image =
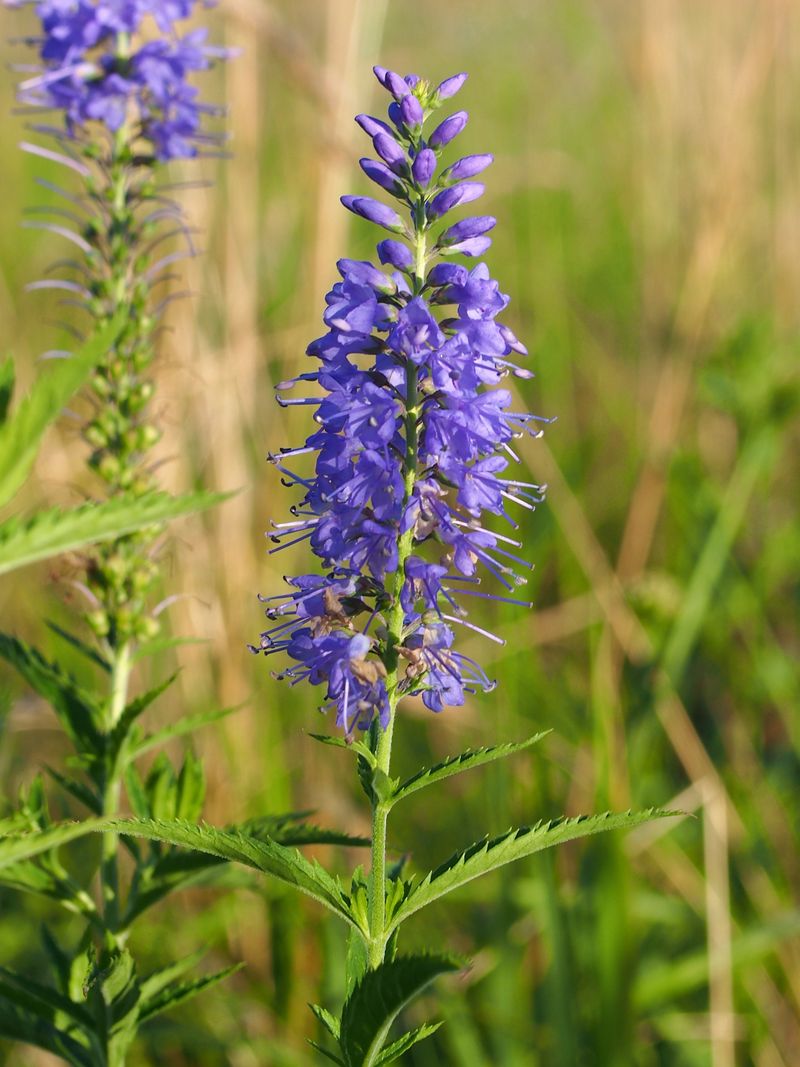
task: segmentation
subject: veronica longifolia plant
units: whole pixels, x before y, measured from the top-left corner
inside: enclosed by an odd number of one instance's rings
[[[88,414],[82,427],[90,467],[100,485],[99,499],[77,509],[81,535],[66,546],[106,539],[87,559],[78,585],[91,604],[84,616],[93,636],[54,627],[96,674],[88,687],[14,636],[0,635],[0,653],[53,708],[74,750],[69,772],[52,772],[59,786],[89,814],[82,823],[52,824],[40,778],[23,794],[18,810],[0,822],[0,883],[46,896],[85,921],[78,943],[62,946],[48,933],[44,943],[54,963],[54,984],[0,967],[0,1035],[36,1044],[80,1067],[121,1066],[141,1023],[221,979],[229,970],[188,981],[184,977],[198,955],[142,976],[126,944],[135,921],[173,890],[212,874],[220,864],[206,855],[186,856],[168,847],[129,845],[131,867],[121,867],[119,837],[107,828],[120,810],[124,782],[131,807],[139,818],[199,818],[205,788],[202,767],[190,753],[178,770],[162,753],[142,779],[135,762],[147,751],[220,715],[204,713],[145,734],[138,720],[173,679],[133,695],[134,667],[153,647],[158,625],[151,597],[157,577],[157,555],[165,519],[213,504],[219,495],[199,493],[177,498],[158,492],[151,450],[160,436],[151,411],[156,336],[173,263],[192,251],[165,243],[188,236],[182,212],[158,177],[166,162],[213,149],[219,139],[204,132],[202,120],[216,110],[201,102],[191,77],[223,53],[205,43],[205,29],[183,32],[181,25],[197,6],[196,0],[40,0],[32,5],[39,27],[31,39],[39,58],[18,89],[26,112],[47,111],[47,123],[33,120],[36,141],[23,147],[68,174],[66,188],[49,179],[39,181],[52,198],[35,223],[70,243],[70,251],[34,289],[57,290],[84,315],[68,332],[92,338],[83,353],[53,352],[75,370],[50,379],[49,405],[36,396],[22,411],[22,431],[0,433],[0,461],[18,440],[25,440],[89,377]],[[105,828],[98,870],[84,852],[82,869],[72,872],[61,862],[58,847],[92,828]],[[37,558],[52,532],[52,514],[43,527],[13,526],[17,542],[27,534],[27,559]],[[301,840],[291,817],[249,828],[285,840]],[[25,474],[13,473],[12,491]]]
[[[348,983],[354,990],[339,1020],[316,1008],[340,1049],[330,1057],[349,1066],[389,1062],[431,1030],[424,1026],[381,1052],[389,1024],[402,1005],[436,975],[459,966],[450,957],[394,955],[400,924],[423,907],[482,873],[561,841],[647,818],[648,814],[573,819],[527,827],[472,845],[421,879],[406,878],[402,864],[386,869],[387,818],[398,800],[455,773],[526,748],[537,739],[462,754],[402,781],[390,777],[392,738],[400,699],[417,695],[434,712],[465,703],[465,694],[494,688],[481,665],[458,649],[457,631],[464,628],[502,644],[502,639],[470,621],[465,604],[473,598],[524,604],[514,595],[530,565],[519,553],[514,508],[534,509],[543,491],[521,474],[516,440],[540,434],[541,419],[516,409],[504,379],[532,377],[516,363],[527,351],[500,317],[509,302],[483,262],[468,269],[453,257],[479,258],[488,248],[495,218],[483,214],[452,221],[451,213],[481,197],[485,186],[474,179],[493,161],[488,154],[467,155],[442,168],[440,157],[467,124],[467,112],[433,117],[461,88],[467,75],[455,75],[434,88],[418,77],[375,68],[377,79],[391,97],[387,122],[363,114],[356,117],[378,157],[359,160],[363,171],[397,206],[365,196],[343,196],[344,207],[391,234],[377,245],[377,262],[339,260],[341,279],[326,296],[326,333],[307,348],[315,367],[278,387],[279,404],[309,406],[317,427],[302,445],[271,457],[289,485],[302,490],[289,522],[276,524],[273,551],[307,541],[322,570],[289,578],[290,592],[265,598],[270,625],[253,651],[287,656],[290,662],[278,677],[321,687],[342,735],[324,740],[352,748],[372,807],[372,869],[366,882],[357,871],[347,906],[357,930]],[[286,397],[294,387],[305,388],[305,396]]]

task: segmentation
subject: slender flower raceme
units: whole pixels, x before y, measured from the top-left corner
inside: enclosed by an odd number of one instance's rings
[[[80,176],[80,192],[41,179],[39,183],[60,200],[26,225],[46,229],[71,242],[71,254],[55,263],[46,277],[30,288],[58,290],[89,316],[91,332],[123,313],[127,321],[115,346],[100,364],[90,385],[96,410],[82,431],[91,450],[89,462],[105,484],[108,495],[148,492],[157,486],[149,453],[161,435],[148,413],[154,386],[149,376],[161,312],[173,298],[163,291],[175,277],[174,264],[195,252],[180,206],[156,180],[162,164],[172,159],[192,156],[220,145],[220,136],[204,129],[204,121],[221,110],[201,102],[193,77],[227,52],[207,44],[205,28],[185,30],[184,23],[201,4],[193,0],[10,0],[10,7],[33,7],[40,29],[28,39],[38,54],[38,63],[24,67],[17,98],[29,113],[47,112],[47,122],[31,122],[33,132],[56,142],[55,149],[27,142],[21,147]],[[121,649],[130,641],[153,635],[157,623],[143,607],[156,572],[148,547],[158,530],[129,535],[98,550],[89,565],[87,587],[95,605],[87,618],[98,637]]]
[[[378,243],[376,263],[343,259],[337,264],[341,279],[326,297],[325,333],[307,348],[315,368],[278,387],[279,404],[310,406],[317,426],[304,444],[271,457],[287,483],[303,491],[290,522],[275,525],[272,552],[305,540],[321,562],[323,572],[288,578],[290,592],[267,598],[270,625],[253,651],[286,653],[291,662],[280,677],[326,687],[326,701],[347,737],[375,721],[389,728],[399,697],[418,694],[433,712],[464,703],[466,693],[494,686],[478,663],[457,650],[456,631],[460,626],[502,642],[470,621],[464,602],[474,597],[525,603],[514,596],[530,566],[519,554],[514,508],[535,508],[543,490],[515,470],[519,460],[513,442],[523,434],[539,436],[542,419],[516,411],[503,379],[532,377],[515,362],[527,350],[498,318],[509,302],[483,262],[470,268],[450,260],[458,255],[476,259],[489,247],[496,219],[482,214],[453,221],[451,212],[480,198],[485,186],[473,179],[493,161],[491,155],[466,155],[437,173],[442,153],[467,125],[464,110],[439,119],[437,112],[467,78],[459,74],[434,88],[421,79],[375,68],[376,77],[393,98],[386,122],[366,115],[356,116],[378,156],[359,161],[364,174],[396,201],[396,208],[367,196],[343,196],[344,207],[392,234]],[[484,578],[501,591],[483,591]],[[306,395],[285,395],[296,386]]]

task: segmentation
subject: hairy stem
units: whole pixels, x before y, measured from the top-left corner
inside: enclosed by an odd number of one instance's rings
[[[405,565],[413,549],[413,530],[401,534],[398,543],[398,562],[392,589],[392,605],[389,612],[386,662],[387,672],[386,682],[389,706],[389,720],[385,728],[378,732],[375,750],[376,764],[375,773],[384,783],[389,776],[396,707],[400,698],[399,648],[402,644],[404,617],[401,596],[405,575]],[[372,812],[371,874],[369,886],[369,926],[368,961],[371,968],[379,966],[384,960],[387,940],[386,927],[386,867],[387,825],[390,806],[380,795],[380,785],[373,789]],[[409,360],[406,367],[405,435],[406,449],[404,468],[404,506],[409,502],[416,481],[418,444],[417,424],[419,399],[416,366]],[[426,256],[426,240],[421,199],[414,214],[416,224],[415,247],[415,267],[411,282],[414,295],[420,292],[424,283]]]

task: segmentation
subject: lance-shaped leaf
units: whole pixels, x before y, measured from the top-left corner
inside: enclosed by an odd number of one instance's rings
[[[176,737],[185,735],[221,719],[240,709],[244,705],[237,705],[230,707],[183,716],[175,722],[161,729],[137,739],[132,740],[129,747],[130,758],[133,759],[152,749]]]
[[[104,1043],[107,1050],[107,1058],[103,1061],[110,1067],[124,1067],[128,1050],[136,1036],[138,1023],[141,992],[133,958],[127,949],[114,950],[97,963],[89,978],[90,999],[94,1000],[96,1017],[102,1021]]]
[[[143,995],[139,1010],[139,1022],[143,1021],[190,999],[222,981],[242,968],[243,964],[233,964],[217,972],[193,980],[182,982],[175,982],[166,986],[149,997]]]
[[[0,838],[0,869],[27,859],[63,845],[95,830],[104,829],[107,824],[104,819],[89,819],[82,822],[67,822],[56,824],[45,829]]]
[[[40,376],[14,413],[0,424],[0,507],[8,502],[22,485],[33,463],[42,437],[48,425],[56,419],[64,406],[86,380],[94,367],[113,345],[123,325],[124,316],[120,314],[116,319],[100,332],[74,356],[57,362]]]
[[[2,995],[20,1008],[31,1010],[52,1022],[58,1014],[66,1015],[77,1027],[92,1030],[93,1020],[91,1014],[83,1007],[57,991],[35,981],[28,976],[20,975],[4,967],[0,967],[0,991]]]
[[[176,849],[156,858],[154,863],[140,863],[135,884],[135,890],[130,896],[125,916],[125,926],[130,925],[139,915],[174,891],[193,885],[213,883],[222,876],[230,858],[198,851],[185,851]],[[299,821],[310,813],[302,812],[285,815],[260,817],[226,830],[261,840],[267,838],[280,845],[293,846],[312,844],[336,844],[348,846],[365,846],[370,843],[368,839],[321,828]],[[141,807],[137,813],[146,816],[146,810]]]
[[[341,748],[351,752],[355,755],[363,757],[373,769],[376,764],[376,759],[374,754],[363,740],[355,739],[347,739],[330,735],[311,733],[309,736],[318,742],[329,746]]]
[[[231,494],[201,491],[175,496],[158,490],[137,497],[125,494],[106,501],[85,503],[73,509],[51,508],[26,519],[13,518],[0,525],[0,575],[17,568],[66,552],[75,550],[87,544],[109,540],[145,527],[207,509],[227,499]]]
[[[170,844],[185,847],[245,865],[273,876],[313,898],[352,925],[358,925],[349,908],[349,899],[336,881],[316,861],[310,862],[297,851],[270,840],[264,840],[234,831],[226,831],[203,825],[196,825],[178,820],[113,820],[110,825],[116,832],[144,837]]]
[[[630,829],[652,819],[673,816],[680,813],[653,809],[640,812],[611,813],[589,816],[566,817],[512,830],[491,839],[485,838],[453,856],[413,887],[394,913],[389,929],[391,932],[417,911],[472,880],[509,863],[562,843],[613,829]]]
[[[451,956],[421,955],[400,957],[382,964],[366,973],[346,1002],[342,1014],[340,1033],[340,1044],[347,1067],[373,1067],[381,1061],[380,1056],[390,1028],[400,1011],[437,977],[443,974],[456,972],[464,968],[464,961]]]
[[[47,620],[47,625],[50,630],[92,662],[106,673],[110,674],[112,670],[111,664],[103,657],[97,649],[51,620]]]
[[[6,989],[0,983],[0,1037],[34,1046],[60,1057],[72,1067],[97,1067],[98,1062],[87,1047],[37,1014],[17,1008],[8,998]]]
[[[382,1067],[397,1060],[414,1045],[435,1033],[442,1025],[441,1021],[435,1023],[425,1024],[408,1032],[385,1048],[375,1061],[376,1067]]]
[[[432,767],[421,770],[402,783],[394,792],[391,800],[392,804],[415,792],[444,779],[491,762],[526,750],[544,738],[551,731],[543,731],[519,743],[508,743],[466,751],[458,755],[451,757]]]
[[[102,723],[102,710],[92,695],[85,691],[56,664],[48,663],[36,649],[6,634],[0,634],[0,656],[13,666],[36,692],[50,703],[63,727],[78,751],[100,757],[104,747],[104,741],[101,733]]]
[[[122,753],[127,739],[135,722],[156,699],[171,686],[178,676],[177,671],[156,686],[135,698],[125,706],[111,736],[110,756],[113,762]]]
[[[54,900],[70,912],[83,914],[93,924],[98,925],[99,921],[96,906],[91,896],[56,863],[50,863],[27,859],[0,867],[0,884],[22,891],[34,893]],[[44,859],[52,861],[52,855],[48,854]]]

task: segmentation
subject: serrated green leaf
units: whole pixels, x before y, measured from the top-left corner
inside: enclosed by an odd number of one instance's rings
[[[128,949],[115,950],[104,958],[102,965],[96,968],[90,978],[90,995],[99,998],[103,1008],[101,1015],[105,1032],[104,1041],[107,1051],[106,1067],[124,1067],[128,1051],[136,1035],[139,1016],[140,990],[134,961]]]
[[[643,812],[609,813],[592,816],[566,817],[512,830],[491,839],[486,838],[455,854],[411,889],[406,898],[397,908],[388,930],[393,930],[417,911],[470,881],[509,863],[562,843],[613,829],[630,829],[652,819],[673,816],[681,813],[652,809]]]
[[[119,753],[134,723],[153,702],[174,683],[178,676],[177,671],[156,686],[135,698],[125,706],[115,727],[112,736],[112,753]]]
[[[102,813],[102,798],[95,793],[88,785],[81,781],[69,778],[49,766],[45,766],[46,771],[61,788],[87,807],[95,815],[99,817]]]
[[[6,634],[0,634],[0,656],[17,670],[32,688],[49,702],[66,732],[78,751],[99,756],[105,746],[101,733],[102,712],[100,707],[92,696],[84,690],[56,664],[48,663],[36,649]]]
[[[51,620],[47,620],[46,624],[48,628],[92,662],[102,669],[106,673],[111,673],[111,666],[98,651],[79,638]]]
[[[312,824],[299,824],[288,826],[276,823],[274,829],[269,828],[270,819],[256,819],[243,823],[239,829],[256,837],[266,836],[286,846],[294,846],[318,844],[339,845],[347,847],[367,847],[372,843],[369,837],[348,834],[344,832],[322,828]]]
[[[60,871],[53,863],[44,863],[29,859],[0,867],[0,883],[20,891],[31,892],[54,900],[66,909],[74,913],[83,915],[92,923],[97,923],[97,912],[95,903],[86,891],[65,872]]]
[[[327,1030],[338,1042],[340,1031],[340,1025],[339,1021],[333,1014],[323,1007],[316,1004],[310,1003],[309,1008],[315,1016]]]
[[[206,953],[206,949],[202,948],[152,973],[140,981],[140,986],[142,998],[152,999],[171,984],[198,964]]]
[[[369,968],[369,961],[367,947],[363,936],[356,930],[351,928],[348,934],[347,952],[345,962],[345,991],[346,997],[350,996]]]
[[[327,1059],[341,1067],[347,1067],[347,1066],[342,1059],[322,1046],[314,1040],[308,1039],[308,1044]]]
[[[57,361],[54,366],[43,372],[13,414],[0,424],[0,507],[12,498],[23,483],[33,463],[42,437],[48,425],[56,419],[64,406],[86,380],[94,367],[113,345],[123,325],[124,315],[120,313],[115,320],[102,330],[76,354],[67,359]]]
[[[526,750],[546,737],[552,731],[543,731],[519,743],[508,743],[466,751],[458,755],[451,757],[432,767],[421,770],[409,778],[397,788],[392,799],[393,804],[407,796],[430,785],[447,778],[491,762]]]
[[[437,976],[462,970],[465,962],[450,956],[421,955],[398,957],[366,973],[344,1005],[341,1022],[340,1043],[348,1067],[374,1067],[377,1063],[391,1025],[401,1010],[427,987]]]
[[[299,852],[270,840],[264,840],[236,832],[184,823],[179,820],[112,820],[111,827],[118,833],[144,837],[210,854],[219,858],[240,863],[273,876],[313,898],[352,925],[356,924],[349,910],[349,899],[335,880],[315,861],[309,862]]]
[[[105,501],[85,503],[73,509],[50,508],[25,519],[15,517],[0,524],[0,574],[66,552],[75,550],[87,544],[112,539],[145,527],[207,509],[227,499],[231,494],[201,491],[175,496],[158,490],[137,497],[123,494]]]
[[[435,1023],[425,1024],[408,1032],[383,1050],[375,1062],[375,1067],[383,1067],[387,1064],[392,1063],[416,1044],[435,1033],[441,1026],[443,1022],[439,1021]]]
[[[145,736],[141,740],[132,742],[129,750],[131,759],[136,758],[148,751],[177,737],[185,735],[228,716],[242,708],[243,704],[185,716],[173,724]]]
[[[195,822],[199,819],[205,797],[205,776],[202,762],[190,751],[185,754],[183,765],[178,777],[176,815],[178,819]]]
[[[145,911],[174,891],[193,885],[210,883],[222,874],[229,858],[198,851],[190,852],[176,849],[158,857],[153,865],[140,867],[135,891],[129,900],[125,921],[128,926]],[[353,837],[303,824],[298,826],[295,821],[308,813],[293,813],[289,815],[257,818],[235,827],[226,827],[227,831],[259,839],[267,838],[287,847],[309,844],[338,844],[363,846],[369,844],[369,839]],[[139,818],[149,818],[144,809],[135,809]],[[133,804],[135,795],[131,790],[131,780],[127,780],[129,796]],[[139,785],[136,795],[140,801],[143,793]]]
[[[369,764],[373,769],[376,764],[376,760],[375,756],[366,743],[359,739],[347,740],[341,737],[314,733],[309,734],[309,736],[320,743],[334,747],[341,748],[354,754],[362,756]]]
[[[169,985],[148,1000],[143,1000],[139,1009],[139,1021],[144,1021],[153,1017],[158,1014],[190,999],[223,980],[240,970],[245,965],[240,963],[231,965],[215,973],[191,981]]]
[[[0,965],[0,990],[6,998],[19,1007],[30,1010],[51,1022],[57,1013],[62,1013],[70,1018],[79,1027],[91,1030],[93,1023],[91,1015],[79,1005],[57,991],[35,981],[29,976],[20,975]]]
[[[15,1007],[4,994],[0,986],[0,1037],[34,1046],[60,1057],[72,1067],[96,1067],[97,1062],[86,1047],[50,1023],[34,1014]]]
[[[67,822],[56,824],[46,829],[0,838],[0,870],[10,865],[58,847],[94,831],[107,828],[107,820],[93,818],[80,822]]]

